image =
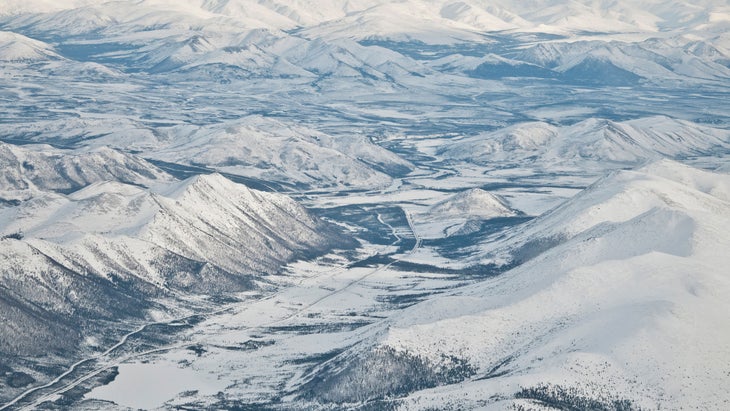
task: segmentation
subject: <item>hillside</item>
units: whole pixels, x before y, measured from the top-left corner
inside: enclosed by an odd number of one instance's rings
[[[321,253],[335,246],[346,247],[351,243],[331,227],[318,220],[288,197],[252,190],[214,174],[189,178],[183,182],[159,183],[150,189],[114,181],[94,183],[67,195],[49,192],[37,193],[33,198],[0,208],[0,252],[2,256],[4,293],[2,312],[7,313],[0,335],[11,336],[0,349],[7,353],[34,355],[40,353],[34,347],[73,349],[88,321],[96,317],[112,320],[132,316],[141,317],[156,297],[176,295],[181,292],[200,295],[221,295],[256,288],[266,282],[266,275],[276,273],[282,265],[294,259]],[[71,315],[60,322],[75,333],[74,339],[63,333],[53,319]],[[47,341],[40,345],[30,344],[35,338]]]
[[[696,406],[716,408],[729,399],[725,393],[705,388],[724,376],[725,365],[716,359],[728,357],[727,320],[720,314],[728,311],[725,250],[730,243],[728,228],[730,179],[666,161],[633,171],[623,171],[607,177],[553,211],[532,221],[519,235],[523,246],[511,248],[513,257],[525,252],[525,247],[543,246],[528,261],[499,277],[418,304],[393,317],[374,344],[368,341],[325,364],[318,379],[309,386],[321,400],[347,402],[388,393],[402,393],[441,384],[446,386],[410,394],[402,406],[419,410],[447,402],[460,409],[493,403],[488,409],[499,409],[513,405],[534,406],[562,398],[570,404],[625,402],[636,408]],[[365,363],[389,359],[399,365],[387,379],[373,379]],[[424,380],[413,380],[415,374],[423,375]]]

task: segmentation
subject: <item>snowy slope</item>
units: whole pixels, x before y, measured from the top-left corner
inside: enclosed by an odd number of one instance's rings
[[[157,185],[151,190],[115,182],[96,183],[66,196],[55,194],[40,195],[19,205],[0,210],[4,233],[23,232],[26,241],[37,242],[36,247],[53,249],[60,254],[82,256],[82,260],[73,263],[104,276],[119,270],[162,286],[168,282],[178,285],[183,283],[171,268],[176,257],[201,264],[202,269],[208,263],[215,270],[236,274],[258,274],[275,272],[281,264],[302,252],[309,252],[326,248],[328,230],[288,197],[254,191],[216,175],[193,177],[185,181]],[[169,258],[167,266],[157,264]],[[218,289],[220,285],[208,284]]]
[[[74,157],[62,156],[66,151],[47,147],[0,145],[5,155],[4,163],[16,170],[4,177],[20,189],[21,173],[27,178],[52,180],[56,183],[37,183],[48,189],[69,189],[81,187],[82,183],[116,179],[121,181],[149,185],[149,181],[123,174],[120,168],[113,165],[124,161],[120,159],[103,158],[91,159],[92,153],[120,153],[106,147],[122,150],[144,150],[146,157],[171,162],[204,165],[223,171],[246,176],[269,179],[290,185],[375,187],[389,184],[391,177],[405,174],[413,169],[413,165],[395,154],[373,143],[365,135],[333,136],[304,126],[260,116],[249,116],[244,118],[209,126],[181,126],[151,127],[136,121],[112,118],[39,121],[31,125],[19,124],[7,125],[2,134],[37,141],[43,141],[50,138],[61,144],[73,144],[83,135],[81,143],[88,147]],[[152,168],[146,174],[163,172],[146,162],[136,165],[128,158],[125,167],[143,174],[142,167]],[[54,168],[57,174],[37,178],[33,175]],[[40,170],[35,172],[21,170],[23,161]],[[119,175],[98,178],[88,174],[115,172]]]
[[[3,238],[0,242],[0,279],[3,285],[0,289],[0,353],[12,356],[40,356],[55,352],[74,352],[84,338],[84,334],[91,335],[99,332],[98,327],[101,321],[117,321],[126,317],[141,317],[150,304],[148,299],[158,294],[158,290],[142,282],[130,283],[120,277],[115,284],[85,273],[39,250],[32,242]],[[89,325],[89,320],[95,323],[85,334],[82,330]]]
[[[420,1],[413,0],[400,2],[372,1],[366,8],[352,11],[339,19],[333,19],[310,30],[318,36],[348,36],[358,38],[376,38],[404,41],[419,41],[427,43],[445,44],[476,39],[479,32],[490,32],[506,30],[530,30],[563,34],[575,32],[611,33],[620,32],[645,32],[707,30],[721,30],[729,12],[727,5],[713,0],[705,1],[701,4],[686,2],[672,2],[670,6],[665,2],[654,0],[643,1],[595,2],[576,1],[569,4],[551,0],[535,1],[494,1],[487,3],[472,0],[458,1]],[[424,23],[440,28],[436,30],[424,28]]]
[[[558,127],[542,122],[522,123],[492,132],[465,138],[444,148],[441,154],[450,158],[458,158],[478,163],[528,161],[542,167],[592,166],[605,167],[612,165],[637,165],[646,160],[661,158],[680,158],[727,150],[730,142],[730,134],[725,130],[664,117],[649,117],[621,122],[591,118],[567,127]]]
[[[214,174],[177,181],[141,160],[112,150],[98,150],[76,156],[49,148],[26,149],[4,145],[6,158],[14,161],[2,167],[16,174],[6,174],[6,186],[3,195],[16,193],[19,188],[33,195],[18,201],[6,201],[0,208],[0,279],[3,285],[0,295],[0,308],[3,318],[0,335],[15,337],[1,339],[0,352],[34,356],[52,350],[75,350],[88,319],[113,320],[133,316],[143,316],[155,297],[185,293],[204,295],[217,295],[254,288],[291,259],[322,253],[335,245],[346,247],[352,243],[286,196],[255,191]],[[86,186],[69,194],[59,193],[77,185]],[[66,171],[71,164],[78,173]]]
[[[506,200],[497,195],[475,188],[455,194],[433,205],[426,210],[413,216],[415,228],[421,238],[438,238],[458,234],[464,235],[470,233],[472,229],[479,226],[480,221],[496,218],[520,216],[520,212],[510,207]]]
[[[169,2],[147,1],[136,5],[131,9],[123,2],[100,2],[94,5],[55,12],[9,16],[3,26],[13,29],[25,31],[37,37],[61,37],[76,36],[96,39],[83,41],[83,46],[102,44],[96,58],[154,72],[201,70],[205,66],[216,66],[231,70],[236,69],[250,76],[313,76],[318,75],[369,76],[382,79],[399,71],[406,72],[422,70],[416,63],[388,50],[377,48],[367,48],[346,39],[324,41],[320,39],[306,39],[288,35],[280,31],[294,28],[298,24],[290,18],[303,12],[286,13],[284,7],[272,10],[257,2],[206,2],[202,5],[196,2]]]
[[[318,398],[345,399],[357,392],[376,392],[394,381],[409,392],[413,371],[440,376],[429,381],[431,386],[466,379],[464,383],[418,392],[410,396],[405,409],[423,409],[448,403],[463,410],[492,403],[493,409],[503,409],[513,403],[530,404],[551,399],[549,391],[538,388],[546,384],[565,390],[575,406],[588,398],[607,404],[624,399],[639,408],[721,408],[729,399],[726,392],[712,388],[719,381],[727,381],[730,336],[726,314],[728,310],[727,249],[730,244],[730,180],[727,175],[708,173],[665,160],[635,171],[623,171],[608,176],[557,209],[533,221],[517,235],[525,244],[543,239],[558,239],[539,251],[527,262],[499,277],[411,307],[390,322],[386,333],[378,337],[377,349],[347,354],[362,358],[394,351],[405,364],[384,380],[368,380],[368,370],[341,364],[313,385],[323,390]],[[338,381],[369,381],[374,386],[342,386]],[[439,372],[440,367],[453,367],[461,378]],[[513,400],[515,393],[529,400]],[[536,394],[522,389],[535,388]]]
[[[397,175],[411,171],[412,165],[391,152],[373,144],[363,136],[344,136],[336,138],[303,126],[289,124],[259,116],[252,116],[230,123],[201,128],[181,127],[169,130],[171,144],[151,154],[152,158],[163,160],[205,165],[236,174],[253,176],[289,184],[300,184],[308,186],[352,186],[361,188],[382,186],[391,182],[388,173]]]
[[[142,159],[105,147],[88,150],[73,151],[56,149],[45,145],[30,145],[18,146],[0,142],[0,165],[3,171],[0,180],[0,191],[5,200],[17,197],[21,199],[31,194],[36,190],[47,191],[68,192],[76,190],[92,183],[113,180],[125,183],[148,186],[162,182],[169,182],[174,179],[168,174]]]
[[[725,80],[730,76],[727,65],[728,54],[713,44],[718,42],[711,36],[703,40],[679,36],[665,39],[654,38],[643,41],[626,42],[618,41],[563,41],[540,43],[528,46],[510,53],[510,57],[522,62],[536,65],[543,68],[552,70],[565,81],[574,83],[593,84],[625,85],[634,84],[641,80],[665,81],[670,80],[676,81]]]
[[[490,218],[514,215],[515,211],[510,209],[504,199],[480,189],[471,189],[455,195],[434,205],[429,209],[428,213],[443,216],[471,215],[486,218]]]
[[[143,7],[153,7],[163,5],[201,14],[208,13],[226,16],[242,20],[253,19],[283,26],[310,26],[345,18],[349,15],[368,15],[384,10],[411,9],[411,18],[438,18],[473,29],[503,30],[509,28],[523,28],[540,25],[565,29],[602,31],[631,30],[666,30],[695,27],[724,20],[723,13],[727,13],[727,6],[723,1],[707,0],[696,2],[675,1],[670,4],[656,0],[599,2],[578,1],[566,4],[554,0],[528,1],[493,1],[488,4],[472,0],[455,0],[405,1],[400,5],[383,0],[331,0],[314,2],[310,0],[285,1],[225,0],[200,1],[186,0],[175,2],[160,0],[148,0],[141,3]],[[3,14],[51,12],[90,5],[95,6],[111,2],[104,0],[64,0],[60,1],[36,0],[21,1],[9,0],[3,8]]]
[[[157,338],[167,327],[155,325],[124,342],[101,363],[166,343],[181,344],[207,336],[241,346],[213,347],[203,355],[184,347],[169,352],[175,367],[197,368],[225,386],[219,395],[185,386],[177,404],[191,408],[360,408],[504,409],[556,394],[537,388],[512,404],[513,394],[546,382],[604,402],[625,398],[643,407],[722,409],[727,381],[726,282],[729,185],[730,8],[726,0],[217,0],[1,0],[0,7],[0,351],[0,399],[11,400],[28,387],[10,387],[7,369],[29,371],[43,385],[72,363],[111,346],[147,316],[170,318],[244,295],[247,301],[231,302],[232,321],[212,313],[198,328]],[[211,171],[272,189],[289,190],[357,238],[344,236],[287,198],[247,189],[217,174],[177,179]],[[77,394],[112,375],[101,373],[39,407],[82,407]],[[557,205],[609,170],[617,170],[559,208],[530,221],[519,209],[536,215]],[[667,160],[625,171],[666,157],[725,174],[705,173]],[[20,400],[23,405],[62,387],[63,382]],[[314,259],[326,249],[354,246],[360,240],[362,247]],[[99,364],[86,363],[65,380],[74,380]],[[307,258],[278,277],[282,263]],[[201,363],[179,362],[195,355]]]
[[[3,138],[16,139],[43,144],[52,143],[63,147],[70,146],[77,146],[93,148],[109,147],[121,151],[139,151],[159,146],[161,135],[155,129],[144,124],[137,120],[121,117],[89,117],[79,118],[67,118],[47,120],[39,119],[30,123],[17,123],[5,125],[0,133]],[[93,65],[96,63],[83,63]]]
[[[0,13],[7,29],[28,31],[33,37],[74,36],[111,39],[106,42],[129,45],[107,55],[112,58],[144,61],[147,69],[158,71],[174,69],[186,64],[201,65],[194,60],[200,59],[208,64],[239,64],[246,67],[252,57],[260,62],[271,60],[270,54],[287,58],[265,49],[270,39],[241,57],[230,51],[251,46],[251,37],[263,31],[289,42],[293,39],[304,40],[367,39],[444,44],[471,42],[487,44],[492,41],[483,34],[508,30],[556,33],[570,38],[586,34],[643,33],[693,34],[681,40],[686,43],[712,41],[722,48],[725,42],[717,37],[726,31],[730,13],[726,4],[712,0],[706,0],[700,5],[674,1],[670,7],[656,0],[638,2],[573,2],[569,6],[553,0],[485,3],[471,0],[461,1],[446,0],[389,2],[380,0],[365,1],[287,2],[243,0],[174,2],[150,0],[137,3],[131,10],[125,2],[87,1],[51,3],[39,0],[33,0],[24,5],[10,3]],[[658,77],[673,69],[691,77],[727,78],[727,67],[721,64],[707,64],[689,50],[681,54],[657,54],[659,47],[646,47],[632,43],[573,41],[546,46],[557,48],[561,53],[551,53],[556,61],[544,61],[545,45],[538,44],[524,51],[525,61],[535,63],[535,58],[554,67],[566,64],[580,64],[579,57],[588,55],[594,61],[608,61],[611,65],[639,76]],[[291,68],[277,67],[277,73],[296,72]],[[285,33],[297,28],[295,37]],[[570,65],[557,70],[565,73]],[[706,43],[723,54],[728,53]],[[305,53],[317,56],[314,50]],[[316,42],[309,47],[320,48]]]
[[[108,148],[145,150],[147,157],[171,162],[203,165],[240,175],[265,178],[282,182],[288,185],[299,184],[315,186],[348,186],[373,187],[388,184],[392,176],[402,175],[411,171],[414,166],[395,154],[372,143],[366,136],[358,135],[336,137],[302,126],[259,116],[250,116],[241,119],[211,126],[178,126],[153,128],[136,121],[112,118],[92,119],[75,119],[67,121],[39,121],[29,126],[21,124],[6,127],[3,134],[36,141],[43,141],[48,138],[63,144],[71,144],[83,136],[82,144],[89,146],[74,157],[62,155],[68,151],[37,145],[18,146],[6,144],[0,146],[5,154],[3,160],[13,171],[6,175],[5,189],[27,187],[29,182],[20,183],[22,179],[49,181],[36,183],[46,189],[67,190],[81,187],[85,183],[114,179],[121,181],[149,185],[152,174],[164,173],[148,163],[133,164],[133,156],[123,160],[120,152]],[[35,176],[52,169],[56,170],[54,175]],[[37,170],[22,170],[23,162]],[[148,175],[146,180],[140,176],[134,177],[131,172]],[[124,171],[117,163],[125,163],[124,167],[133,171]]]
[[[0,10],[0,15],[10,15],[28,13],[45,13],[58,11],[66,9],[70,9],[100,2],[99,0],[32,0],[28,1],[24,0],[6,0]]]
[[[22,35],[10,32],[0,31],[0,61],[9,62],[33,62],[49,60],[56,60],[61,58],[53,49],[53,47],[43,42],[31,39]]]

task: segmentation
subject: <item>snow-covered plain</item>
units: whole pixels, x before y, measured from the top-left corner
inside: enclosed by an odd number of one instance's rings
[[[730,327],[727,316],[730,215],[730,8],[726,1],[386,0],[4,0],[0,10],[0,409],[51,407],[78,409],[152,408],[273,409],[725,409],[728,403]]]

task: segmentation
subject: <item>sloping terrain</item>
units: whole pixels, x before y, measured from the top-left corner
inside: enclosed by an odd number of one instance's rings
[[[0,165],[4,169],[0,182],[0,189],[6,202],[17,196],[30,195],[36,191],[72,192],[93,183],[113,180],[128,184],[145,186],[174,181],[173,177],[144,160],[106,147],[75,152],[55,149],[48,146],[38,145],[17,146],[0,142]]]
[[[5,62],[32,62],[57,59],[62,58],[57,55],[51,46],[40,41],[34,40],[19,34],[8,32],[0,32],[0,59]]]
[[[404,175],[412,170],[412,165],[391,152],[376,145],[363,136],[334,137],[303,126],[288,124],[256,116],[242,119],[234,123],[202,128],[180,127],[168,131],[172,143],[150,155],[154,158],[167,161],[203,165],[234,174],[261,178],[265,180],[314,187],[351,186],[362,189],[390,184],[392,176]]]
[[[2,0],[0,12],[0,409],[397,409],[724,409],[728,400],[727,266],[730,133],[730,8],[725,0],[598,0],[178,0]]]
[[[482,164],[493,162],[511,163],[528,162],[539,168],[555,171],[569,167],[596,168],[636,166],[646,161],[661,158],[679,159],[694,156],[700,156],[720,151],[727,151],[730,144],[730,134],[725,130],[663,117],[650,117],[620,122],[602,119],[590,119],[568,126],[560,127],[540,122],[518,124],[491,132],[467,137],[442,149],[439,154],[449,158],[455,158]]]
[[[694,169],[665,160],[634,171],[622,171],[608,176],[556,209],[530,222],[512,239],[507,251],[516,259],[531,253],[522,265],[498,277],[413,306],[386,323],[388,329],[378,337],[375,345],[366,344],[325,364],[321,374],[307,386],[315,399],[339,402],[354,402],[446,384],[440,388],[410,394],[403,407],[421,409],[448,403],[455,408],[471,408],[493,402],[496,410],[516,404],[539,407],[598,405],[594,406],[642,408],[696,406],[716,408],[728,400],[726,393],[710,388],[715,381],[724,379],[728,343],[723,314],[728,308],[724,297],[729,291],[726,271],[730,204],[730,181],[727,176]],[[361,364],[391,356],[399,365],[387,377],[373,378],[379,371]]]
[[[424,238],[435,238],[446,237],[457,234],[462,235],[470,234],[475,228],[479,226],[481,221],[498,218],[520,216],[520,212],[510,207],[504,198],[478,188],[474,188],[453,195],[431,206],[425,211],[415,216],[415,227],[420,236]]]
[[[89,320],[117,320],[130,316],[142,317],[154,298],[182,292],[204,295],[216,295],[254,288],[291,259],[322,253],[335,245],[347,246],[348,242],[337,231],[317,219],[291,199],[282,195],[255,191],[216,175],[195,176],[180,182],[140,159],[107,149],[77,156],[50,150],[12,149],[5,144],[7,158],[13,160],[5,169],[17,171],[17,179],[6,179],[3,198],[31,190],[32,197],[7,201],[0,210],[0,249],[2,269],[4,318],[1,334],[16,338],[6,339],[0,350],[12,354],[37,355],[49,350],[73,350]],[[71,163],[79,173],[58,173]],[[83,188],[64,195],[80,184]],[[66,327],[74,334],[64,334]],[[33,340],[47,343],[32,344]]]

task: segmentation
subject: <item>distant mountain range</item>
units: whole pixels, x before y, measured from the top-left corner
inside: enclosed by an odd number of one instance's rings
[[[568,126],[556,126],[541,122],[523,123],[495,131],[465,138],[442,148],[441,155],[483,164],[497,162],[529,162],[540,168],[555,171],[567,167],[585,168],[598,166],[603,169],[612,164],[616,167],[636,166],[646,161],[662,158],[682,158],[705,155],[729,149],[730,133],[726,130],[680,121],[665,117],[649,117],[621,122],[593,118]]]

